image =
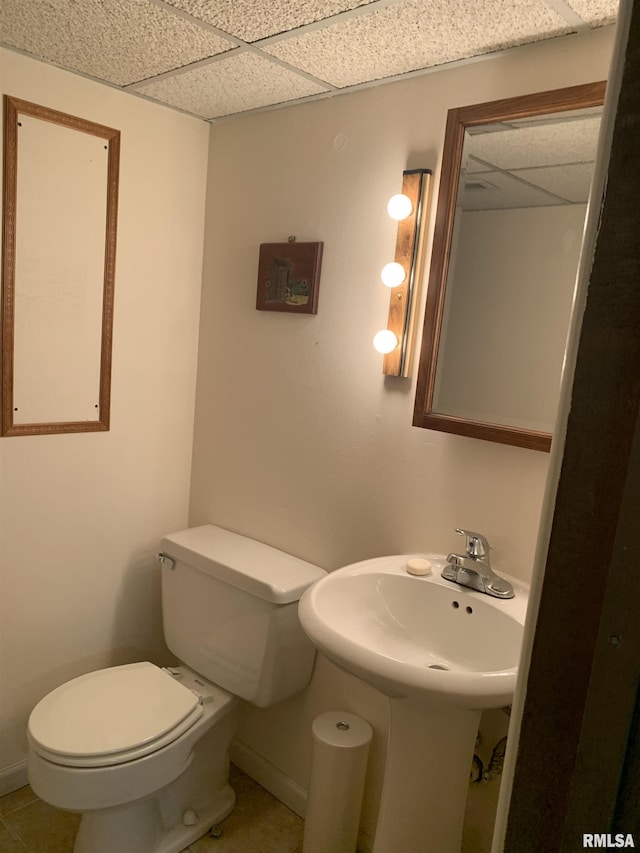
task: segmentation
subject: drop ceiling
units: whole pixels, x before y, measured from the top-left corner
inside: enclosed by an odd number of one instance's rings
[[[473,127],[473,133],[467,132],[463,149],[461,182],[457,202],[464,211],[475,211],[555,206],[577,204],[586,205],[588,200],[600,126],[601,106],[588,109],[571,111],[564,113]]]
[[[614,23],[618,0],[298,0],[124,0],[0,0],[0,43],[61,67],[186,112],[206,120],[336,94],[349,89],[547,39],[557,38]]]

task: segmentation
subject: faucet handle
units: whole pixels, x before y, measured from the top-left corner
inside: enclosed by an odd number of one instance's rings
[[[490,547],[488,541],[482,534],[461,528],[456,528],[455,532],[466,537],[466,555],[471,558],[483,560],[488,564]]]

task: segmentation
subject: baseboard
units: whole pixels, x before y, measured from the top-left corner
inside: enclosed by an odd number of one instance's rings
[[[0,797],[8,794],[28,784],[27,769],[27,759],[21,761],[0,770]]]
[[[230,757],[232,762],[302,818],[306,817],[307,791],[282,771],[242,741],[235,739],[232,743],[230,749]]]

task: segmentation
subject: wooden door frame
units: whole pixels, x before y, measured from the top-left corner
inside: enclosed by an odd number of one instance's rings
[[[640,392],[640,3],[622,0],[621,18],[628,30],[607,178],[580,336],[564,447],[529,670],[504,841],[504,853],[572,853],[583,848],[583,834],[634,834],[635,847],[640,847],[640,696],[640,545]]]

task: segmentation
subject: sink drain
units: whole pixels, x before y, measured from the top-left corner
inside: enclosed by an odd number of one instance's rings
[[[428,666],[428,668],[436,670],[447,671],[449,671],[449,667],[447,665],[439,664],[433,664]]]

